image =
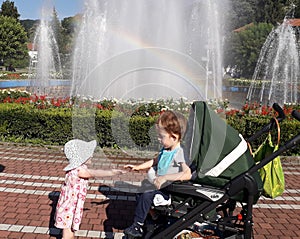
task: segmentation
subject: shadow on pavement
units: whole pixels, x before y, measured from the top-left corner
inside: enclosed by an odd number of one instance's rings
[[[4,171],[5,168],[6,167],[0,164],[0,173]]]
[[[106,239],[110,239],[113,238],[113,229],[123,230],[132,224],[135,210],[135,204],[136,204],[134,200],[128,200],[128,197],[135,199],[136,194],[133,192],[140,188],[129,184],[125,185],[124,182],[119,182],[123,185],[121,189],[117,181],[115,187],[111,187],[103,185],[99,186],[99,191],[108,199],[101,202],[92,202],[93,205],[100,206],[104,206],[106,213],[106,218],[103,223]],[[126,190],[125,191],[124,187],[125,186]]]
[[[122,182],[117,182],[114,187],[103,185],[99,185],[98,191],[102,194],[108,198],[102,201],[92,201],[91,204],[97,207],[98,206],[105,208],[106,215],[106,219],[102,222],[99,217],[99,224],[103,223],[105,234],[105,239],[111,239],[115,237],[112,229],[123,230],[132,224],[135,210],[135,200],[136,192],[141,188],[136,186]],[[50,236],[58,239],[62,239],[61,233],[61,229],[57,229],[54,225],[55,221],[55,216],[56,208],[58,200],[60,193],[59,191],[54,191],[49,193],[48,197],[51,201],[51,211],[49,221],[49,232]],[[84,210],[91,210],[86,204]],[[127,198],[130,197],[130,200]]]
[[[54,191],[50,193],[49,193],[48,197],[52,202],[53,203],[49,204],[51,207],[51,211],[49,221],[49,235],[52,237],[56,237],[54,238],[60,239],[62,238],[61,229],[59,229],[54,226],[55,220],[55,216],[56,208],[58,200],[60,193],[59,191]]]

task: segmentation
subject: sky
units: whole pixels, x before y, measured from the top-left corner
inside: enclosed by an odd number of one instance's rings
[[[31,20],[39,19],[41,15],[41,9],[45,6],[50,9],[52,10],[54,6],[58,15],[59,19],[64,19],[62,18],[73,16],[77,14],[78,13],[82,12],[83,4],[84,0],[11,0],[9,1],[14,2],[14,4],[17,8],[21,20],[28,19],[33,19]],[[2,5],[5,0],[0,0]]]

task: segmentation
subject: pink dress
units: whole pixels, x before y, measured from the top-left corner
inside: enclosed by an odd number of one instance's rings
[[[76,169],[71,170],[66,173],[65,180],[64,184],[62,186],[60,195],[56,209],[55,227],[63,229],[66,228],[70,228],[74,230],[74,231],[79,230],[79,226],[81,222],[82,218],[84,204],[87,192],[88,183],[88,179],[78,178],[78,168],[74,168]],[[85,164],[79,167],[87,168]]]

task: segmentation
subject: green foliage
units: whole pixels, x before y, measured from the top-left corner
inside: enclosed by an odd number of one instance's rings
[[[159,147],[154,126],[158,116],[151,117],[151,116],[146,117],[138,115],[130,116],[112,110],[86,109],[77,109],[65,108],[56,108],[38,109],[32,105],[26,104],[25,105],[12,103],[6,104],[1,103],[0,106],[0,140],[5,141],[25,143],[35,143],[51,145],[62,145],[69,140],[75,137],[87,140],[97,137],[99,145],[103,148],[118,148],[127,149],[157,151]],[[252,115],[234,114],[227,117],[227,122],[237,130],[247,139],[269,122],[271,118],[270,115]],[[280,144],[282,145],[299,132],[300,122],[293,119],[288,118],[281,123],[281,137]],[[257,141],[250,144],[254,151],[264,139],[266,134]],[[287,155],[299,155],[299,146],[285,153]],[[277,130],[273,131],[273,139],[277,140]]]
[[[224,66],[229,66],[237,70],[242,77],[251,78],[255,68],[262,45],[265,41],[269,32],[270,32],[271,27],[282,23],[285,16],[293,19],[293,12],[296,19],[300,17],[300,0],[240,0],[230,0],[232,11],[227,14],[228,18],[229,30],[230,33],[226,37],[224,49],[225,49],[224,56]],[[253,32],[249,32],[250,28],[246,26],[249,24],[254,25],[252,30]],[[296,5],[294,11],[292,5]],[[258,26],[263,23],[266,26]],[[240,31],[234,33],[234,29]]]
[[[152,102],[148,103],[145,103],[138,106],[137,105],[135,112],[134,111],[132,115],[135,116],[142,116],[146,117],[150,115],[150,113],[152,117],[153,116],[156,114],[157,114],[162,111],[162,110],[165,106],[163,104]]]
[[[61,21],[59,29],[59,33],[57,36],[59,46],[59,50],[61,54],[61,62],[63,66],[64,69],[71,69],[71,62],[72,62],[71,58],[72,54],[71,54],[74,48],[75,41],[76,35],[75,35],[78,25],[78,21],[76,16],[72,17],[65,18]],[[69,74],[66,71],[65,74]]]
[[[245,139],[249,138],[262,128],[264,126],[270,122],[270,116],[247,115],[245,116],[240,115],[236,115],[232,117],[227,117],[227,122],[237,130],[243,135]],[[282,145],[297,134],[299,134],[300,122],[294,119],[289,118],[280,123],[280,145]],[[250,143],[253,150],[257,149],[259,145],[263,142],[267,135],[265,134],[254,142]],[[300,146],[295,148],[288,151],[283,154],[285,155],[299,155],[299,150]],[[276,126],[271,132],[275,144],[278,137]]]
[[[156,140],[155,131],[150,129],[156,120],[156,117],[144,117],[138,116],[130,117],[126,116],[122,113],[109,110],[101,110],[81,108],[76,109],[66,108],[49,108],[41,110],[32,105],[26,104],[5,103],[7,104],[0,104],[0,139],[4,141],[40,143],[52,145],[62,145],[70,139],[75,138],[80,138],[86,140],[90,140],[97,137],[100,146],[111,148],[117,146],[121,148],[128,148],[133,149],[140,148],[157,149],[158,141]]]
[[[27,33],[27,37],[29,40],[29,42],[33,42],[34,40],[35,32],[37,27],[39,23],[39,20],[35,20],[28,19],[24,20],[20,20],[20,22],[24,28],[26,33]]]
[[[16,139],[20,142],[33,142],[35,141],[44,142],[44,144],[52,144],[57,145],[61,144],[71,138],[72,138],[71,115],[71,109],[55,109],[39,110],[30,105],[10,104],[0,104],[0,129],[1,139],[8,141]]]
[[[292,1],[296,6],[294,14],[295,19],[296,18],[300,18],[300,0],[296,0]]]
[[[254,72],[255,67],[262,47],[267,37],[273,28],[273,24],[262,23],[257,24],[249,25],[245,30],[237,32],[232,32],[226,40],[225,54],[224,65],[231,66],[236,66],[240,73],[242,77],[251,78]]]
[[[20,16],[20,14],[18,12],[17,7],[13,4],[15,3],[8,0],[7,0],[2,3],[1,8],[0,15],[14,18],[18,20]]]
[[[85,139],[87,140],[91,140],[96,136],[95,125],[95,109],[93,108],[73,108],[72,119],[72,124],[73,134],[75,138]]]
[[[0,16],[0,59],[4,59],[4,64],[7,66],[11,64],[15,67],[23,67],[28,66],[28,59],[27,40],[27,36],[25,31],[23,27],[18,20],[14,18],[5,16]]]
[[[270,23],[274,25],[282,22],[286,13],[286,8],[290,5],[290,1],[284,0],[257,0],[257,6],[255,14],[255,18],[256,22],[263,22]]]
[[[63,47],[62,51],[66,53],[70,53],[73,49],[74,44],[75,34],[77,32],[78,26],[78,21],[76,16],[74,17],[69,17],[65,18],[61,21],[62,31],[62,36],[64,44]]]
[[[228,14],[227,18],[229,19],[230,31],[237,29],[255,21],[256,0],[231,0],[231,10]]]
[[[97,137],[99,141],[99,145],[102,147],[111,147],[115,145],[115,141],[112,134],[111,121],[112,115],[112,111],[108,110],[98,110],[100,111],[96,111],[95,126],[97,129]]]
[[[157,117],[149,117],[135,116],[130,118],[129,125],[129,132],[132,137],[132,139],[137,146],[145,148],[146,147],[150,148],[154,148],[160,143],[158,143],[156,134],[154,126],[156,121]],[[141,132],[139,134],[135,133],[137,132]]]
[[[50,23],[51,28],[52,27],[54,35],[56,39],[58,46],[58,47],[60,50],[61,53],[63,48],[64,43],[63,42],[62,31],[63,31],[60,20],[58,18],[57,13],[55,8],[53,8],[52,15]]]
[[[285,16],[290,10],[292,4],[296,5],[295,12],[295,17],[299,19],[300,5],[300,0],[230,0],[232,7],[232,11],[228,16],[232,29],[236,29],[244,26],[250,23],[263,23],[261,22],[269,23],[275,25],[282,22]]]

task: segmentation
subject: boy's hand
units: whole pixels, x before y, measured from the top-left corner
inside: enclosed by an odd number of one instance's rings
[[[117,169],[113,169],[111,170],[114,176],[115,175],[119,175],[127,173],[125,170]]]
[[[158,176],[160,177],[156,177],[153,182],[156,188],[159,189],[160,189],[162,185],[166,182],[167,182],[167,181],[164,176]]]
[[[139,171],[138,167],[134,165],[128,164],[129,165],[125,165],[124,168],[127,169],[135,171]]]

